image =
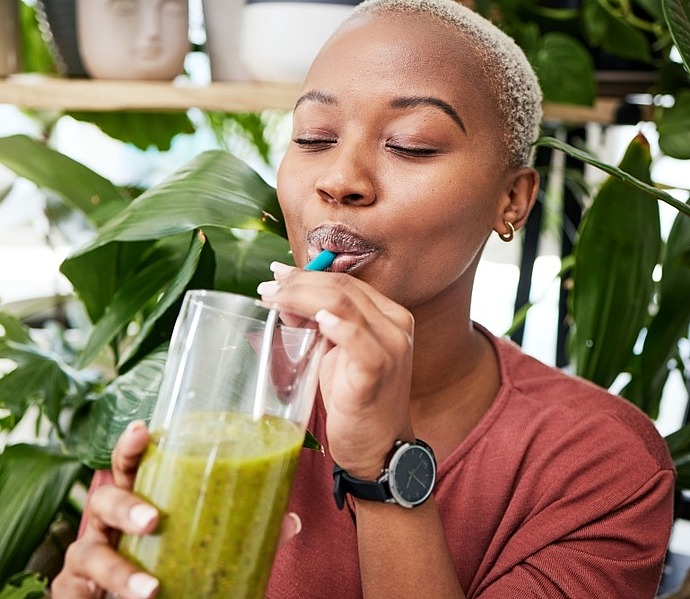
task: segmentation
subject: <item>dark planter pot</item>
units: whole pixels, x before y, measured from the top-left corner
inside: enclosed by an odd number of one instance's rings
[[[36,11],[44,39],[49,46],[59,72],[69,77],[89,77],[80,58],[78,45],[76,19],[76,0],[37,0]]]
[[[19,53],[19,23],[18,2],[21,0],[0,0],[0,78],[18,71],[20,66]]]

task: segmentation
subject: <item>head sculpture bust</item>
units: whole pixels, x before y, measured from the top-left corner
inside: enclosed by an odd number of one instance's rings
[[[188,32],[188,4],[186,0],[79,0],[77,6],[77,24],[81,59],[89,75],[95,78],[112,79],[135,79],[170,80],[182,72],[185,57],[189,49]]]

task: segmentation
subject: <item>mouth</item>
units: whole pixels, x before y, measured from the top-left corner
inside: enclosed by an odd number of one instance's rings
[[[331,272],[340,272],[350,274],[362,268],[372,261],[380,251],[379,247],[371,241],[367,240],[349,228],[343,225],[321,225],[311,230],[307,235],[308,251],[308,259],[312,259],[323,250],[328,250],[337,254],[336,258],[327,270]]]

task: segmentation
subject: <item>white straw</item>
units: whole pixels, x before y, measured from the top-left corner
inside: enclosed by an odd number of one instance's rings
[[[269,377],[269,367],[271,359],[271,354],[273,346],[273,340],[278,317],[278,310],[272,307],[267,315],[259,360],[259,364],[253,409],[253,420],[258,420],[264,415],[265,407],[265,400]]]

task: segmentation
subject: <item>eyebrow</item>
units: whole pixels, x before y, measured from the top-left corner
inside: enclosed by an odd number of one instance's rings
[[[334,105],[338,103],[335,96],[323,92],[315,91],[309,91],[302,95],[297,101],[295,105],[295,109],[301,104],[306,101],[315,101],[323,104],[330,105]]]
[[[390,103],[391,107],[397,109],[413,108],[422,105],[432,106],[440,109],[449,116],[450,116],[463,132],[467,134],[467,130],[462,119],[454,108],[450,104],[439,98],[431,96],[407,96],[393,99]],[[334,105],[338,103],[336,98],[333,95],[318,91],[309,91],[301,96],[296,102],[295,107],[296,108],[305,101],[313,101],[327,105]]]
[[[450,104],[439,98],[431,96],[410,96],[396,98],[390,102],[391,107],[396,108],[411,108],[423,105],[427,105],[439,108],[445,113],[452,118],[464,133],[468,133],[463,121],[455,109]]]

